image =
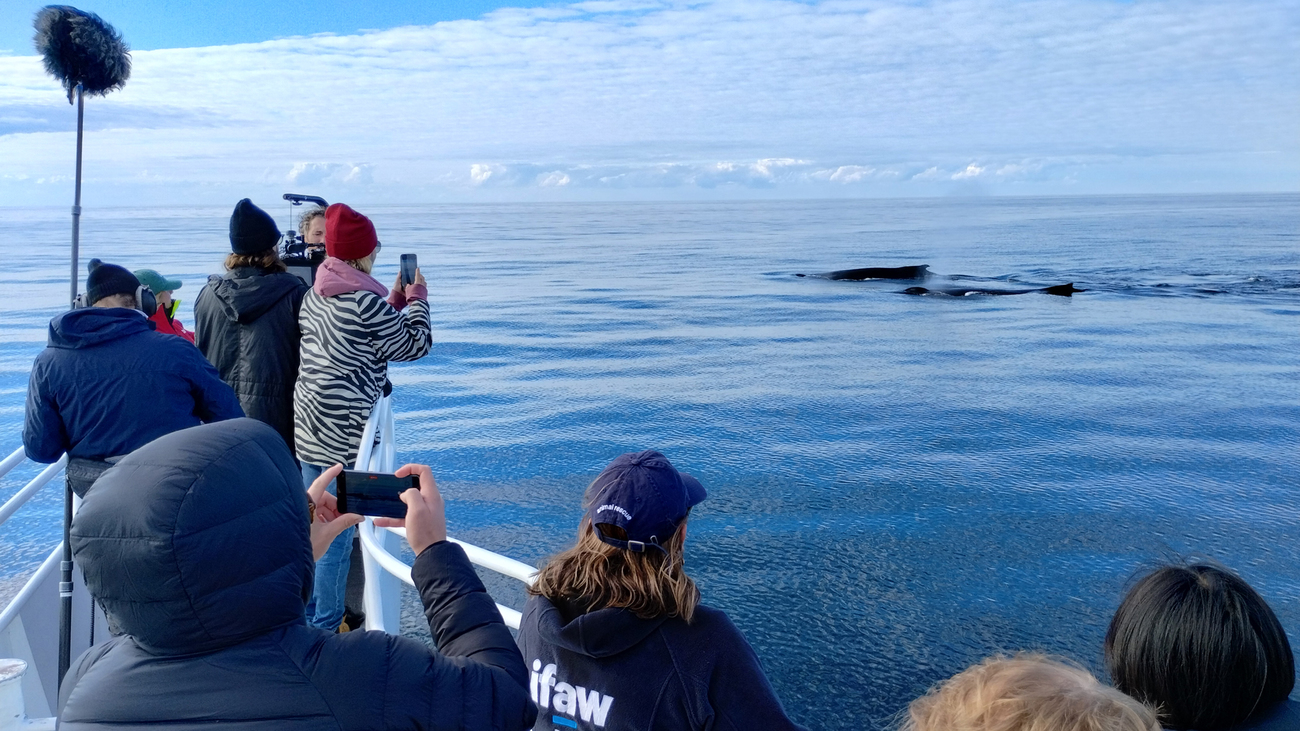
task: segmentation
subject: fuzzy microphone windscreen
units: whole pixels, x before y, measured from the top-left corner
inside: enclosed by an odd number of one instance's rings
[[[42,54],[46,71],[59,79],[66,90],[71,104],[76,85],[81,83],[86,94],[102,96],[111,91],[122,88],[130,75],[131,65],[129,49],[117,31],[96,15],[68,6],[51,5],[40,9],[35,18],[35,48]]]

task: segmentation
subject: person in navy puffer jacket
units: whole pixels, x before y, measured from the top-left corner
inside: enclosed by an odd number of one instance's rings
[[[526,692],[527,673],[508,629],[460,546],[447,541],[442,499],[427,466],[407,465],[397,475],[419,474],[421,487],[401,496],[408,507],[405,528],[416,557],[412,572],[438,651],[416,640],[371,630],[337,634],[307,626],[304,613],[314,577],[308,501],[298,468],[285,443],[270,426],[252,419],[239,419],[170,433],[133,453],[102,475],[75,517],[70,540],[89,588],[120,635],[85,652],[71,667],[59,694],[59,725],[65,731],[132,728],[338,731],[357,729],[473,729],[515,731],[531,727],[537,713]]]
[[[699,591],[683,569],[687,514],[707,496],[702,485],[690,475],[679,473],[661,453],[648,451],[621,455],[600,474],[587,490],[577,545],[552,558],[539,572],[524,610],[517,641],[530,668],[529,693],[539,707],[537,731],[567,728],[585,731],[684,731],[714,729],[721,731],[789,731],[801,728],[787,717],[748,641],[722,611],[699,604]]]
[[[66,452],[72,461],[68,469],[68,479],[79,496],[107,465],[104,460],[122,456],[160,436],[199,424],[244,416],[233,390],[221,380],[215,368],[186,340],[156,332],[139,302],[140,281],[129,270],[110,264],[98,264],[88,276],[86,298],[91,305],[61,314],[50,322],[47,348],[37,356],[30,374],[23,438],[26,455],[35,462],[54,463]]]

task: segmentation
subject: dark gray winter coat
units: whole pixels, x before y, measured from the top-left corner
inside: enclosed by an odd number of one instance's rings
[[[293,396],[299,369],[299,311],[307,286],[294,275],[282,272],[266,273],[256,268],[237,268],[223,277],[211,276],[195,302],[196,344],[205,357],[216,367],[222,379],[233,388],[246,415],[269,424],[283,437],[292,450],[294,425]]]
[[[460,547],[445,541],[429,547],[415,561],[413,573],[439,653],[412,639],[363,630],[339,635],[306,626],[303,609],[311,593],[313,569],[306,502],[298,470],[285,445],[269,427],[249,418],[178,431],[137,450],[109,471],[90,489],[72,527],[72,545],[91,592],[103,604],[111,625],[126,633],[91,649],[74,661],[60,692],[59,713],[61,729],[165,728],[171,731],[210,729],[345,731],[351,729],[523,729],[532,726],[536,712],[526,693],[527,673],[508,630]]]

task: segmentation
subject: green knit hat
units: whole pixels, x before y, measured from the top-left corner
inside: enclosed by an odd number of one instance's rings
[[[183,282],[179,280],[167,279],[156,271],[151,269],[144,269],[133,272],[142,285],[148,286],[155,295],[168,291],[173,291],[183,287]]]

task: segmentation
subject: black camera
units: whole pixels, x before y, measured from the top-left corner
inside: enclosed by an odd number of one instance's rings
[[[280,242],[280,255],[289,272],[298,277],[309,286],[313,284],[316,270],[326,256],[324,244],[308,244],[298,237],[294,220],[294,207],[309,203],[317,205],[323,208],[329,205],[325,199],[315,196],[287,193],[282,197],[290,203],[290,222]]]

